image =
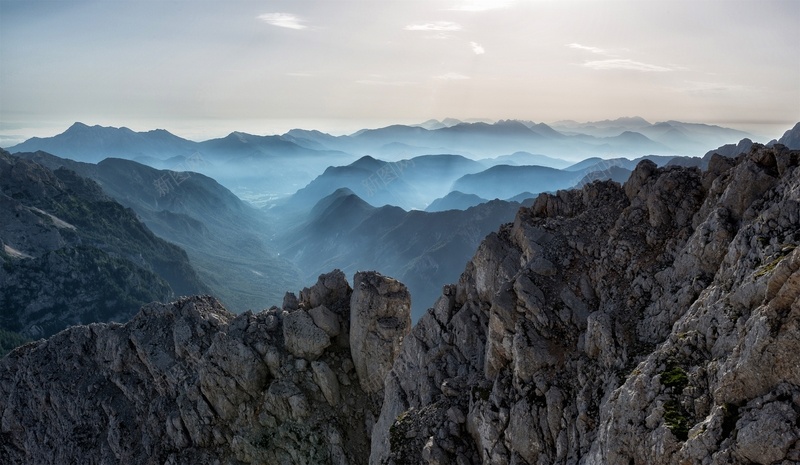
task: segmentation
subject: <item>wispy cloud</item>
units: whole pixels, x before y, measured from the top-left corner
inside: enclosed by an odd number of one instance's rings
[[[470,79],[470,77],[462,74],[453,72],[448,73],[436,76],[435,75],[435,79],[444,80],[465,80]]]
[[[579,50],[587,51],[595,54],[608,55],[610,54],[607,50],[597,47],[592,46],[588,46],[576,43],[566,44],[567,47]]]
[[[689,93],[702,94],[721,94],[726,93],[747,91],[751,89],[751,88],[747,86],[722,82],[687,81],[684,81],[684,85],[678,89]]]
[[[449,32],[460,31],[462,28],[460,24],[448,21],[434,21],[436,22],[418,23],[413,23],[408,25],[403,29],[413,31],[440,32]]]
[[[485,51],[484,47],[479,44],[475,42],[470,42],[471,48],[472,46],[472,51],[477,55],[481,55],[485,53]]]
[[[612,70],[617,69],[644,72],[668,72],[674,70],[671,68],[665,67],[652,64],[644,63],[628,59],[609,59],[605,60],[587,61],[582,65],[595,70]]]
[[[266,13],[258,16],[259,19],[269,24],[274,26],[298,30],[306,29],[308,27],[301,23],[305,22],[295,15],[287,13]]]
[[[417,84],[416,82],[408,81],[390,81],[378,79],[362,79],[355,81],[357,84],[375,86],[381,86],[402,87],[409,86]]]
[[[462,2],[446,10],[453,11],[479,12],[505,8],[511,5],[514,2],[511,0],[471,0]]]

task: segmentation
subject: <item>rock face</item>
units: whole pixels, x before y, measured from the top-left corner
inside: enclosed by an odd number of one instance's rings
[[[191,297],[169,304],[150,304],[127,324],[97,324],[70,328],[47,340],[22,346],[0,362],[0,463],[128,463],[159,464],[238,463],[362,464],[367,462],[371,429],[380,407],[380,398],[361,389],[348,346],[350,339],[318,327],[310,314],[322,314],[325,328],[348,328],[352,290],[340,271],[321,276],[317,284],[300,292],[300,299],[287,299],[294,307],[233,315],[211,297]],[[393,310],[399,320],[408,321],[409,305]]]
[[[374,272],[357,272],[354,278],[354,289],[351,299],[351,308],[355,313],[350,321],[350,344],[356,371],[362,388],[367,392],[375,392],[383,389],[383,381],[401,347],[404,338],[411,329],[410,307],[411,303],[410,295],[405,285],[393,279],[384,277]]]
[[[758,145],[735,159],[710,156],[707,171],[642,161],[625,184],[594,182],[581,189],[542,196],[482,242],[457,284],[445,286],[441,296],[407,336],[409,297],[401,283],[373,272],[357,274],[351,290],[340,271],[321,276],[316,285],[285,297],[284,308],[233,316],[211,298],[198,297],[147,307],[128,324],[79,326],[17,349],[0,362],[0,463],[210,463],[530,464],[800,464],[800,159],[800,153],[778,144],[768,148]]]
[[[647,160],[640,163],[624,186],[609,182],[592,183],[580,190],[540,196],[531,209],[522,208],[515,221],[486,238],[456,285],[446,287],[442,296],[410,333],[386,380],[384,404],[372,437],[371,464],[464,463],[505,464],[555,464],[798,463],[800,459],[800,264],[800,153],[779,145],[769,148],[758,146],[733,160],[712,156],[708,171],[677,167],[658,168]]]

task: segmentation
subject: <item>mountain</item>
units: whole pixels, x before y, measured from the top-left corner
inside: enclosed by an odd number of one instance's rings
[[[752,140],[746,138],[741,140],[736,144],[726,144],[721,146],[716,149],[708,151],[703,157],[703,161],[706,165],[712,156],[716,154],[729,158],[736,158],[738,155],[749,152],[753,146]]]
[[[98,162],[105,158],[119,158],[137,161],[158,169],[199,172],[212,177],[243,199],[261,207],[273,204],[276,199],[287,197],[305,186],[331,166],[343,166],[365,155],[393,162],[434,154],[452,154],[474,159],[486,159],[484,165],[533,165],[564,168],[568,163],[559,159],[630,157],[637,158],[645,154],[697,156],[714,147],[749,136],[743,132],[717,126],[669,121],[652,124],[639,118],[622,118],[617,120],[591,123],[561,122],[553,125],[517,120],[484,121],[432,120],[418,126],[394,125],[372,129],[363,129],[349,135],[336,136],[313,130],[294,129],[282,135],[261,136],[236,131],[224,137],[200,142],[186,140],[162,130],[135,132],[127,128],[92,126],[76,123],[62,134],[47,138],[33,138],[9,149],[15,152],[43,151],[79,161]],[[418,205],[414,203],[403,204],[405,208],[422,208],[428,202],[447,193],[443,192]]]
[[[298,144],[295,137],[269,136],[257,136],[236,131],[223,138],[197,142],[186,140],[160,129],[146,132],[135,132],[127,128],[88,126],[82,123],[75,123],[63,133],[49,138],[32,138],[8,149],[12,152],[29,153],[41,151],[77,161],[96,163],[106,158],[118,158],[138,161],[155,168],[199,172],[212,176],[227,187],[258,202],[290,194],[310,181],[328,166],[351,161],[355,156],[338,151],[330,150],[320,144],[312,144],[307,139]]]
[[[561,121],[551,124],[554,129],[573,136],[589,136],[597,138],[611,138],[620,136],[627,132],[640,134],[650,139],[649,147],[640,145],[643,141],[637,141],[633,146],[642,149],[640,153],[628,152],[633,155],[640,155],[644,153],[654,153],[696,156],[706,152],[709,147],[719,146],[730,141],[753,136],[745,132],[713,125],[680,122],[672,120],[663,122],[651,123],[639,117],[630,117],[609,120],[581,123],[570,121]],[[665,152],[664,147],[670,149]]]
[[[452,189],[465,193],[476,195],[482,198],[501,198],[518,200],[534,196],[531,192],[535,193],[550,192],[580,186],[596,180],[612,180],[622,183],[626,181],[628,176],[638,163],[643,160],[653,161],[659,166],[664,166],[676,159],[684,161],[682,157],[648,155],[632,160],[625,158],[608,159],[590,158],[561,170],[540,166],[518,166],[498,165],[478,173],[466,175],[455,181]]]
[[[488,200],[472,194],[467,194],[457,191],[452,191],[445,196],[437,199],[432,202],[426,207],[425,211],[430,212],[444,211],[456,209],[457,210],[464,210],[488,201]]]
[[[278,234],[275,240],[281,251],[281,255],[297,264],[305,273],[306,278],[310,279],[332,268],[337,268],[349,273],[359,270],[374,268],[397,277],[407,285],[412,295],[413,314],[415,318],[421,315],[444,284],[455,279],[481,240],[499,224],[512,219],[520,204],[512,202],[497,201],[489,202],[463,210],[451,210],[439,212],[407,211],[394,206],[373,207],[349,189],[339,189],[317,203],[304,223]]]
[[[90,126],[77,121],[63,133],[47,138],[34,137],[20,144],[7,148],[10,153],[43,151],[79,161],[96,162],[109,157],[119,157],[131,159],[143,157],[167,158],[177,156],[189,156],[198,150],[197,143],[181,138],[161,129],[144,132],[135,132],[127,128],[102,127],[98,125]]]
[[[281,209],[294,212],[307,210],[317,202],[339,189],[346,187],[373,206],[394,205],[406,209],[423,209],[432,201],[447,194],[453,181],[467,173],[474,173],[484,169],[484,165],[459,155],[425,155],[395,162],[388,162],[365,156],[347,166],[332,166],[306,186],[284,201]]]
[[[131,211],[107,197],[96,183],[65,169],[52,171],[39,164],[0,151],[0,238],[3,267],[0,271],[0,308],[4,309],[0,322],[1,328],[32,338],[52,335],[70,325],[107,321],[127,321],[144,303],[173,299],[176,295],[204,293],[208,289],[193,269],[185,252],[176,246],[158,238]]]
[[[425,129],[430,130],[440,129],[447,126],[441,122],[435,119],[431,119],[424,122],[412,126],[420,127]]]
[[[539,194],[535,194],[527,191],[519,194],[513,197],[506,199],[507,201],[514,202],[518,202],[525,206],[529,207],[533,202],[534,199],[538,197]],[[580,185],[576,187],[581,187]]]
[[[800,149],[800,121],[791,129],[786,131],[782,137],[777,142],[791,149]]]
[[[348,136],[335,137],[325,134],[313,134],[309,131],[292,130],[287,135],[309,139],[330,149],[361,155],[398,156],[403,159],[426,150],[430,153],[448,152],[476,158],[491,158],[503,153],[513,153],[523,151],[546,154],[551,157],[563,156],[572,158],[614,154],[621,155],[640,155],[644,153],[675,154],[678,150],[667,143],[644,134],[637,136],[622,133],[637,131],[639,126],[634,129],[627,128],[595,135],[577,132],[564,133],[543,123],[513,120],[501,120],[493,123],[481,122],[453,122],[449,124],[431,122],[418,126],[393,125],[381,128],[360,130]],[[692,154],[698,150],[699,143],[692,146]],[[664,134],[656,130],[660,137]],[[708,144],[700,148],[706,150]],[[725,132],[720,128],[719,134]]]
[[[609,166],[604,169],[600,169],[591,171],[573,186],[579,188],[595,181],[601,181],[610,180],[622,184],[628,180],[632,172],[630,169],[618,166]]]
[[[566,171],[575,172],[585,172],[600,171],[614,167],[619,167],[631,171],[643,160],[648,160],[653,162],[660,167],[669,165],[690,166],[702,166],[702,161],[697,157],[662,156],[656,155],[647,155],[633,159],[629,159],[624,157],[603,159],[596,157],[589,158],[563,169]]]
[[[560,169],[564,169],[570,166],[570,162],[560,159],[538,154],[534,154],[519,151],[509,155],[504,155],[492,158],[488,158],[477,160],[488,167],[499,165],[515,165],[513,166],[530,165],[542,166]]]
[[[603,137],[619,134],[625,131],[648,127],[653,125],[642,117],[635,116],[633,117],[622,117],[612,120],[606,120],[581,123],[570,120],[561,120],[550,125],[555,128],[562,128],[565,130],[579,130],[586,134],[592,134],[592,132],[600,130],[608,130],[608,132],[604,132],[600,134],[593,134]]]
[[[451,118],[446,118],[440,121],[435,119],[431,119],[419,124],[413,125],[414,126],[423,128],[429,130],[434,130],[457,125],[463,123],[463,121],[457,119]]]
[[[616,147],[623,152],[634,151],[653,153],[669,153],[672,149],[665,144],[657,142],[638,132],[630,131],[625,131],[618,135],[605,138],[604,141]]]
[[[109,196],[134,211],[151,230],[160,237],[180,246],[185,250],[203,281],[207,283],[209,290],[233,310],[238,311],[263,308],[281,300],[284,289],[296,286],[299,281],[299,273],[294,265],[279,257],[268,241],[269,236],[275,232],[269,219],[260,211],[243,202],[228,190],[214,180],[199,173],[158,170],[129,160],[117,159],[106,159],[97,164],[78,163],[41,152],[18,155],[53,168],[66,167],[96,181]]]
[[[585,175],[541,166],[518,166],[498,165],[479,173],[465,175],[454,182],[452,189],[486,198],[510,198],[527,191],[537,193],[557,190],[572,187]]]
[[[599,157],[591,157],[583,160],[567,167],[563,168],[564,171],[576,172],[585,170],[598,164],[604,162],[604,159]]]
[[[735,160],[713,155],[706,170],[640,162],[625,185],[599,181],[577,190],[542,196],[483,240],[456,283],[444,286],[438,298],[409,333],[409,290],[396,280],[371,271],[354,274],[352,288],[341,271],[322,274],[313,286],[285,296],[283,307],[234,316],[209,296],[147,306],[128,324],[80,326],[19,348],[0,360],[0,398],[4,399],[1,452],[4,463],[126,462],[211,463],[338,463],[399,465],[408,463],[625,464],[726,463],[735,465],[796,463],[800,454],[798,323],[800,319],[800,203],[800,152],[778,146],[758,147]]]

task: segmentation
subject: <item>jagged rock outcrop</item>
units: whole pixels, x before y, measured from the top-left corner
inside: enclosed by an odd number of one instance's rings
[[[624,186],[609,182],[595,182],[580,190],[540,196],[531,208],[522,208],[513,224],[506,225],[484,241],[456,286],[446,286],[443,295],[413,329],[386,380],[384,404],[372,437],[371,464],[437,463],[550,464],[798,463],[800,459],[800,327],[800,168],[800,153],[779,145],[769,148],[758,146],[733,160],[712,156],[708,171],[677,167],[658,168],[647,160],[640,163]]]
[[[243,463],[364,464],[369,456],[369,436],[380,407],[380,398],[363,390],[351,354],[347,332],[350,316],[364,314],[360,299],[350,299],[353,292],[341,271],[321,276],[317,284],[300,292],[300,298],[287,298],[288,308],[233,315],[212,297],[191,297],[169,304],[148,304],[127,324],[95,324],[70,328],[48,339],[22,346],[0,361],[0,464],[42,463],[239,464]],[[400,284],[395,281],[369,272],[378,290]],[[399,320],[409,320],[408,304],[393,310]]]
[[[377,392],[383,388],[383,381],[401,347],[403,339],[411,329],[411,319],[410,315],[411,303],[410,295],[405,285],[396,280],[384,277],[374,272],[357,272],[354,278],[354,289],[351,299],[351,308],[355,313],[350,320],[350,344],[356,371],[362,388],[367,392]]]

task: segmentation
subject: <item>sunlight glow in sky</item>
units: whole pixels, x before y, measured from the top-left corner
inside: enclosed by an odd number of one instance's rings
[[[161,126],[187,138],[206,139],[238,129],[259,134],[279,133],[296,126],[341,133],[391,123],[417,123],[432,118],[512,118],[548,122],[566,119],[585,121],[639,115],[653,122],[671,119],[719,124],[758,131],[758,127],[788,128],[800,119],[800,47],[796,46],[800,20],[800,1],[691,1],[403,0],[131,1],[125,0],[85,1],[0,0],[0,147],[15,137],[61,133],[73,121],[146,130]]]

